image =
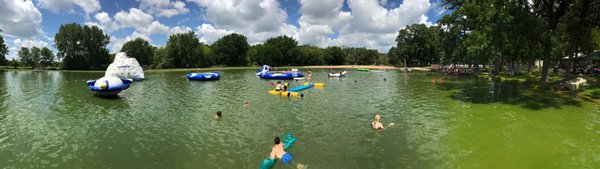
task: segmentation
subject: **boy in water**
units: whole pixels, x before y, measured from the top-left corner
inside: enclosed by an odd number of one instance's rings
[[[280,138],[279,137],[275,137],[274,141],[275,145],[272,148],[272,150],[270,154],[270,159],[273,159],[277,158],[281,159],[284,163],[289,164],[290,164],[291,160],[292,160],[292,156],[284,151],[284,144],[280,142]]]
[[[243,107],[247,107],[248,105],[248,103],[245,99],[243,102]]]
[[[220,119],[222,115],[221,111],[217,111],[215,117],[215,119]]]
[[[372,122],[372,127],[375,129],[384,129],[384,127],[382,123],[381,122],[381,118],[379,114],[376,114],[375,119],[376,120]]]

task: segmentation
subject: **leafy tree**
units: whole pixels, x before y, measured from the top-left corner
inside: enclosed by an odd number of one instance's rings
[[[221,38],[212,44],[211,48],[215,58],[217,64],[223,65],[234,66],[240,66],[244,65],[248,62],[246,58],[246,53],[249,47],[245,36],[236,33],[232,33]]]
[[[283,65],[287,65],[294,64],[292,65],[297,65],[300,63],[294,63],[295,61],[299,61],[298,55],[296,54],[297,50],[293,50],[298,46],[298,42],[293,38],[286,35],[282,35],[282,36],[273,37],[268,39],[265,43],[267,45],[271,45],[275,47],[279,50],[282,55],[282,57],[278,58],[273,58],[274,64],[279,66]]]
[[[296,64],[303,65],[322,65],[324,62],[324,57],[325,53],[324,53],[323,49],[322,49],[318,47],[307,45],[302,46],[298,47],[299,51],[300,59]]]
[[[110,62],[109,57],[108,50],[106,46],[109,42],[109,36],[103,33],[103,31],[96,26],[84,26],[82,27],[76,23],[61,25],[57,34],[56,34],[54,39],[55,45],[58,51],[57,56],[63,63],[62,65],[63,69],[77,69],[81,70],[92,69],[103,69],[107,67]]]
[[[5,56],[8,52],[8,48],[4,41],[3,37],[1,35],[0,38],[0,65],[6,65],[8,62],[5,57]]]
[[[125,52],[129,55],[128,56],[136,58],[136,59],[140,64],[141,65],[145,67],[149,66],[152,62],[154,50],[154,47],[149,44],[149,42],[141,38],[136,38],[136,39],[129,41],[122,45],[121,52]]]
[[[157,47],[159,48],[155,48],[153,52],[153,60],[152,58],[153,63],[151,67],[154,68],[163,68],[174,67],[171,65],[166,65],[170,62],[167,62],[167,51],[165,47]]]
[[[340,65],[344,64],[345,54],[342,48],[335,46],[330,46],[325,49],[325,54],[326,58],[325,62],[330,65]]]
[[[25,63],[23,64],[31,65],[32,60],[31,57],[30,51],[29,48],[23,47],[21,47],[20,51],[18,53],[19,59],[20,57],[20,62]]]
[[[209,65],[207,63],[213,62],[208,60],[202,60],[208,57],[201,56],[207,52],[201,51],[206,48],[198,47],[202,45],[199,41],[194,32],[191,31],[186,33],[174,34],[170,36],[166,46],[166,52],[167,54],[165,60],[161,61],[164,68],[170,68],[197,67],[205,65]]]
[[[45,47],[41,49],[41,58],[39,63],[41,67],[46,67],[50,65],[51,65],[54,60],[54,55],[52,51],[49,48]]]
[[[282,53],[280,52],[278,48],[272,45],[257,45],[253,47],[252,46],[253,50],[250,56],[253,61],[254,62],[259,65],[265,64],[270,65],[275,65],[275,61],[274,60],[282,57]]]
[[[397,38],[396,39],[397,45],[395,50],[397,56],[393,57],[400,57],[409,61],[414,60],[421,65],[428,63],[437,63],[439,60],[438,45],[437,41],[438,37],[439,28],[435,27],[428,27],[423,24],[414,24],[400,30]]]
[[[12,65],[14,69],[18,69],[17,68],[19,64],[19,62],[14,58],[9,62],[11,62],[10,65]]]
[[[41,52],[40,48],[36,47],[32,47],[30,50],[30,58],[28,64],[33,68],[34,68],[38,67],[39,64],[41,59]]]

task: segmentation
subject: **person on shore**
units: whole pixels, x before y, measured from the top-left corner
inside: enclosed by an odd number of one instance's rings
[[[376,114],[375,119],[372,123],[372,127],[375,129],[384,129],[384,127],[382,123],[381,122],[381,118],[379,114]]]
[[[243,107],[247,107],[248,105],[248,103],[245,99],[243,102]]]
[[[274,141],[275,145],[272,148],[272,150],[270,154],[270,159],[274,159],[278,158],[282,160],[285,163],[289,165],[292,159],[292,156],[284,151],[284,144],[282,143],[281,142],[279,137],[275,137]]]
[[[276,85],[275,90],[276,91],[280,92],[282,89],[281,81],[278,81]]]
[[[215,119],[221,119],[222,115],[222,112],[221,111],[217,111],[215,117]]]

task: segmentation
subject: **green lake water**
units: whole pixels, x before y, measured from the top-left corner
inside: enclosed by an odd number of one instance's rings
[[[257,168],[270,151],[275,136],[281,136],[290,131],[299,139],[287,152],[292,153],[294,164],[300,163],[311,168],[414,168],[418,169],[441,168],[566,168],[600,168],[600,105],[567,95],[543,94],[523,90],[513,83],[488,81],[484,79],[445,76],[429,73],[390,71],[382,73],[363,73],[350,70],[347,79],[327,78],[327,70],[313,70],[313,81],[326,83],[326,87],[310,89],[300,92],[306,94],[305,98],[287,98],[268,94],[268,81],[255,77],[256,70],[227,70],[219,81],[204,82],[186,81],[185,72],[146,72],[146,80],[134,83],[117,98],[107,99],[94,96],[84,82],[104,76],[102,72],[0,72],[0,168],[225,168]],[[378,132],[369,127],[376,112],[381,114],[384,125],[396,124]],[[223,111],[223,120],[213,120],[215,111]],[[431,77],[443,77],[443,84],[432,84]],[[295,168],[278,161],[275,168]],[[249,101],[248,107],[241,106],[244,99]],[[291,86],[298,86],[299,82],[291,82]]]

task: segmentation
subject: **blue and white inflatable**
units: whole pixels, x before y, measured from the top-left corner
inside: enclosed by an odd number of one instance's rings
[[[114,77],[104,77],[97,80],[91,80],[87,81],[87,86],[88,84],[89,89],[95,92],[99,95],[104,96],[113,96],[128,88],[132,82],[132,81],[133,80],[129,79]]]
[[[298,77],[303,77],[303,75],[300,71],[296,69],[292,69],[291,71],[277,72],[273,72],[270,66],[266,65],[263,65],[259,70],[259,71],[256,75],[264,79],[292,79]]]
[[[221,75],[220,74],[219,72],[207,72],[205,73],[191,73],[187,74],[187,79],[192,80],[204,81],[215,80],[219,80]]]

